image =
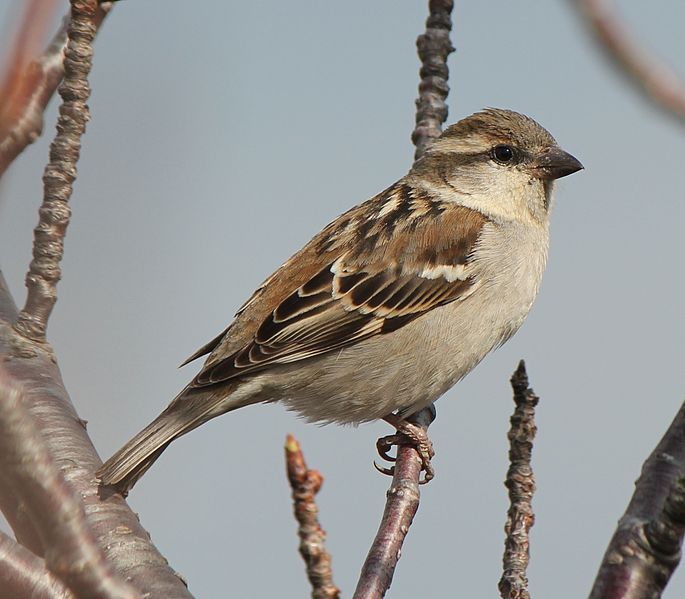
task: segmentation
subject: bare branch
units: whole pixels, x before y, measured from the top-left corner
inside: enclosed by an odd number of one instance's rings
[[[590,596],[591,599],[634,599],[660,596],[680,558],[680,546],[683,536],[683,488],[678,482],[685,474],[685,402],[668,429],[644,465],[633,496],[621,519],[605,553]]]
[[[73,190],[72,184],[76,177],[76,165],[80,154],[81,140],[90,113],[86,102],[90,94],[88,77],[92,64],[92,43],[96,30],[94,19],[98,5],[97,0],[72,0],[71,18],[68,27],[68,39],[64,59],[64,79],[58,90],[63,101],[59,110],[60,114],[57,123],[57,134],[50,147],[50,160],[44,172],[44,200],[39,212],[39,222],[34,231],[33,258],[26,278],[27,294],[26,303],[15,324],[15,328],[19,334],[34,341],[44,341],[48,318],[56,301],[56,286],[61,276],[60,264],[63,254],[63,243],[70,216],[68,202]]]
[[[0,350],[7,380],[23,390],[23,403],[33,425],[40,433],[43,444],[51,458],[55,469],[78,494],[89,528],[118,574],[137,588],[156,596],[168,598],[186,598],[190,596],[184,583],[150,541],[149,535],[121,497],[114,496],[101,500],[98,495],[98,485],[93,474],[101,462],[85,430],[85,424],[78,416],[65,389],[51,347],[44,341],[37,343],[25,335],[21,335],[11,326],[18,320],[16,306],[0,272]],[[41,112],[62,76],[60,60],[64,43],[59,34],[37,67],[38,74],[27,90],[33,91],[33,100],[13,126],[3,122],[4,137],[0,133],[0,160],[12,160],[30,140],[22,136],[33,127],[40,129]],[[0,484],[0,507],[20,543],[39,556],[44,556],[46,548],[40,522],[30,517],[32,497],[18,497],[10,485]],[[91,25],[97,25],[105,13],[101,11],[110,4],[103,4],[95,10]],[[62,119],[72,116],[62,107]],[[74,86],[66,85],[65,94]],[[30,123],[27,130],[21,122]],[[62,200],[62,208],[68,208]]]
[[[0,177],[23,150],[41,135],[43,127],[43,113],[64,75],[63,59],[67,38],[67,30],[69,17],[65,17],[63,24],[39,59],[27,64],[20,58],[15,59],[16,64],[10,64],[10,68],[15,72],[6,76],[5,83],[0,90],[0,97],[12,99],[12,103],[4,103],[0,125]],[[98,6],[94,21],[95,27],[99,27],[112,6],[112,2],[103,2]],[[37,11],[27,7],[26,14],[32,27],[36,27],[36,16],[45,15],[47,11],[45,2],[38,0],[41,10]],[[18,48],[17,54],[24,54]]]
[[[288,478],[291,486],[295,517],[299,524],[298,533],[300,540],[300,553],[306,565],[307,575],[312,587],[312,599],[339,599],[340,591],[333,582],[330,554],[325,549],[325,534],[318,520],[318,509],[314,499],[323,482],[323,476],[316,470],[308,470],[299,443],[292,435],[288,435],[285,446],[286,465]]]
[[[44,561],[0,531],[0,580],[3,596],[8,597],[30,597],[34,599],[76,599],[71,592],[61,581],[46,570]]]
[[[404,540],[418,508],[420,499],[419,480],[422,469],[422,463],[414,447],[399,444],[392,482],[387,494],[385,510],[376,536],[363,566],[353,599],[379,599],[384,596],[391,583]],[[431,408],[422,410],[409,419],[426,431],[436,415]]]
[[[637,40],[635,36],[621,21],[611,0],[576,0],[599,46],[625,76],[650,100],[658,107],[682,121],[685,120],[685,84],[679,75],[665,64],[649,53]]]
[[[45,554],[46,568],[62,581],[77,595],[104,599],[139,597],[133,588],[116,577],[103,555],[87,525],[85,515],[79,498],[65,481],[42,442],[41,435],[27,412],[18,388],[10,385],[5,372],[0,370],[0,479],[4,485],[11,488],[20,501],[29,518],[40,532]]]
[[[385,509],[378,531],[363,566],[353,599],[379,599],[384,596],[391,583],[404,540],[419,506],[420,494],[419,489],[422,461],[414,446],[398,445],[391,486],[388,491]],[[440,135],[442,126],[447,118],[448,112],[445,100],[449,91],[448,80],[449,72],[446,62],[448,56],[454,49],[449,38],[453,0],[429,0],[429,15],[426,22],[426,31],[416,39],[417,50],[422,63],[420,72],[419,97],[416,102],[416,126],[412,134],[412,140],[416,147],[415,159],[419,159],[431,142]],[[435,418],[435,408],[431,406],[416,413],[410,419],[426,433],[429,426]]]
[[[453,6],[453,0],[429,0],[429,16],[427,20],[425,33],[419,36],[416,43],[419,56],[422,62],[420,72],[419,97],[416,101],[416,125],[411,138],[416,147],[415,159],[419,159],[428,145],[440,135],[442,127],[448,116],[448,111],[445,100],[449,92],[447,58],[454,50],[449,37],[452,25],[451,20],[451,13]]]
[[[511,379],[511,383],[514,393],[515,411],[511,418],[511,428],[508,434],[510,445],[509,457],[510,464],[505,483],[509,491],[510,507],[505,528],[506,535],[503,562],[503,574],[499,583],[500,596],[504,599],[529,599],[526,571],[529,560],[529,531],[535,522],[531,504],[535,486],[531,462],[533,442],[537,430],[534,419],[535,409],[539,399],[530,387],[524,361],[522,359]]]
[[[148,534],[122,498],[116,494],[103,500],[98,497],[98,484],[93,474],[101,462],[63,385],[60,373],[48,343],[35,344],[20,337],[8,323],[16,319],[16,309],[0,272],[0,353],[3,357],[6,378],[23,389],[23,404],[26,408],[58,470],[78,495],[85,510],[89,528],[95,534],[109,561],[120,575],[140,590],[155,596],[171,599],[190,598],[186,586],[151,542]],[[38,523],[31,518],[29,508],[34,496],[17,498],[8,484],[0,484],[0,508],[21,543],[39,556],[44,556],[44,545]]]

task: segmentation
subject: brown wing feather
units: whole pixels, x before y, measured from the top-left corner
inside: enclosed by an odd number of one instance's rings
[[[339,217],[266,281],[245,305],[192,384],[196,387],[204,387],[267,368],[272,365],[294,362],[350,345],[373,336],[394,331],[429,310],[470,295],[477,283],[467,272],[469,258],[484,222],[481,215],[461,206],[436,201],[406,185],[399,183],[368,202]],[[288,280],[280,274],[285,268],[291,276]]]

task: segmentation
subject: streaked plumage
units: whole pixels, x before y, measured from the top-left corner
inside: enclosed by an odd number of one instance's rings
[[[492,349],[507,340],[521,325],[536,296],[547,256],[549,208],[553,180],[582,168],[576,159],[561,151],[550,134],[529,118],[510,111],[490,109],[467,118],[447,129],[404,178],[371,199],[338,217],[264,282],[238,312],[233,322],[224,332],[194,354],[189,361],[209,354],[201,371],[154,422],[114,455],[98,473],[103,483],[127,491],[172,440],[218,415],[252,403],[281,401],[307,419],[318,422],[358,423],[381,418],[394,411],[404,417],[433,402],[467,373]]]

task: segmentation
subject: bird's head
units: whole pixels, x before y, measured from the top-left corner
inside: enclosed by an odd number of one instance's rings
[[[513,111],[489,108],[463,119],[445,130],[428,149],[425,155],[415,163],[411,173],[428,180],[434,185],[451,188],[455,193],[455,200],[496,219],[524,218],[531,216],[537,220],[547,221],[554,181],[582,169],[582,165],[575,157],[561,149],[550,133],[531,118]]]

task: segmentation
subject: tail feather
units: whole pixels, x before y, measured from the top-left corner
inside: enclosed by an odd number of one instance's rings
[[[111,486],[123,493],[127,493],[175,438],[179,437],[191,429],[177,417],[163,413],[149,425],[135,436],[102,465],[96,474],[103,486]]]
[[[192,430],[221,413],[241,407],[243,403],[231,405],[217,412],[217,404],[225,402],[225,397],[184,397],[183,393],[172,402],[164,412],[114,454],[95,474],[102,485],[112,487],[123,494],[127,493],[159,457],[172,441]]]

